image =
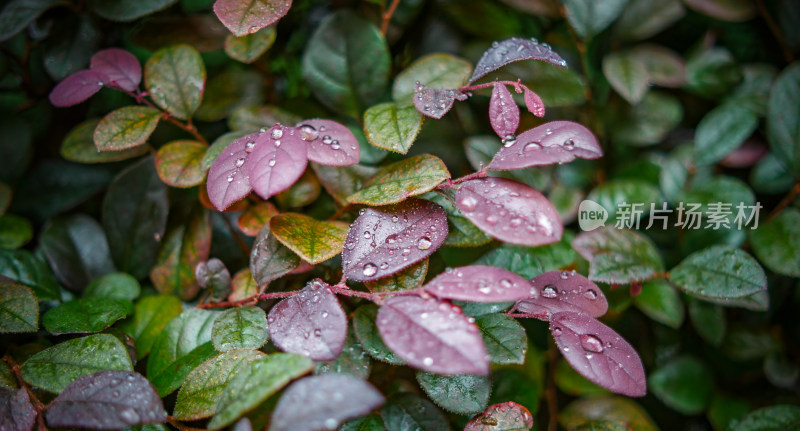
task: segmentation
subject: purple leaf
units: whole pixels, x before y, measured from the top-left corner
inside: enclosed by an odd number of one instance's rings
[[[96,93],[109,81],[109,77],[105,73],[94,70],[81,70],[64,79],[52,90],[49,96],[50,101],[54,106],[61,107],[66,107],[78,104],[84,101]]]
[[[503,41],[493,43],[491,48],[485,51],[482,57],[476,65],[473,74],[467,83],[471,83],[491,72],[513,62],[532,59],[544,61],[562,67],[566,67],[567,63],[545,43],[540,44],[534,39],[530,40],[517,38],[512,38]]]
[[[292,3],[292,0],[216,0],[213,6],[214,12],[222,23],[237,37],[241,37],[255,32],[276,22],[287,13]]]
[[[415,95],[413,102],[418,111],[424,115],[437,119],[442,118],[452,107],[455,99],[462,100],[466,100],[467,95],[456,89],[436,89],[430,88],[422,84],[417,83],[415,86]]]
[[[368,208],[358,217],[350,227],[342,254],[344,275],[350,280],[363,281],[370,281],[393,274],[426,258],[439,248],[446,238],[448,233],[446,213],[442,207],[430,201],[418,199],[409,199],[399,204],[377,208]]]
[[[550,330],[562,354],[575,370],[589,380],[613,392],[633,397],[645,396],[647,389],[644,370],[640,357],[631,345],[612,329],[595,319],[581,313],[566,311],[552,314],[550,324]]]
[[[507,270],[491,266],[477,265],[471,265],[458,268],[449,268],[444,272],[428,282],[424,287],[426,291],[440,298],[482,303],[488,303],[520,300],[531,296],[531,288],[525,279]]]
[[[545,113],[545,106],[539,95],[526,87],[524,89],[524,98],[526,106],[529,112],[533,114],[538,117],[544,117]]]
[[[490,124],[499,137],[505,140],[512,139],[519,125],[520,117],[520,110],[509,91],[504,84],[497,82],[494,85],[489,106],[489,114]]]
[[[512,401],[491,405],[482,412],[471,419],[464,429],[464,431],[477,431],[530,430],[533,426],[533,417],[528,409],[523,406]]]
[[[738,168],[744,168],[752,166],[767,154],[768,150],[767,146],[762,142],[754,139],[750,139],[745,141],[742,145],[730,153],[723,159],[719,163],[725,167]]]
[[[528,186],[512,180],[495,177],[463,181],[456,195],[456,205],[465,216],[483,231],[496,238],[509,243],[532,246],[548,244],[559,241],[563,231],[563,226],[556,210],[543,194]]]
[[[253,190],[263,198],[267,199],[289,188],[300,178],[305,170],[308,161],[306,144],[300,137],[300,133],[293,128],[276,124],[257,138],[255,147],[246,166]]]
[[[269,431],[315,430],[335,430],[343,421],[365,415],[383,405],[385,399],[378,390],[368,383],[352,376],[343,374],[327,374],[318,376],[304,378],[292,384],[281,397],[276,406],[271,421]]]
[[[321,119],[309,119],[301,122],[296,126],[302,140],[308,143],[307,155],[310,161],[329,166],[346,166],[359,163],[360,154],[360,146],[352,132],[345,126],[334,121]]]
[[[37,414],[31,403],[26,389],[13,390],[5,388],[0,388],[0,429],[4,431],[31,431],[33,427]]]
[[[342,349],[346,338],[347,328],[347,318],[335,295],[328,284],[318,278],[310,282],[296,295],[281,301],[270,310],[268,320],[270,337],[276,346],[285,352],[301,354],[315,361],[327,361],[337,359]]]
[[[209,170],[207,180],[207,192],[210,201],[219,211],[223,211],[235,202],[240,200],[249,194],[252,188],[249,178],[247,164],[256,146],[256,141],[259,137],[259,133],[254,133],[235,140],[224,149],[214,161]]]
[[[468,374],[485,375],[489,373],[488,355],[481,337],[479,328],[464,315],[459,307],[433,298],[426,299],[416,296],[398,296],[388,299],[378,311],[377,327],[384,342],[389,348],[409,365],[433,373],[445,375]]]
[[[605,314],[608,309],[608,303],[601,289],[594,283],[582,275],[573,272],[563,271],[551,271],[539,275],[530,280],[534,295],[517,303],[516,310],[525,313],[542,314],[542,320],[548,321],[552,314],[564,311],[571,311],[583,313],[596,318]]]
[[[506,141],[504,145],[489,164],[488,168],[496,170],[507,170],[569,162],[576,158],[595,159],[602,157],[603,152],[595,136],[585,127],[577,123],[566,121],[553,121],[536,127],[522,133],[514,141]]]
[[[140,64],[134,55],[125,50],[117,48],[109,48],[96,53],[91,57],[90,64],[90,69],[104,73],[109,77],[108,86],[132,92],[138,89],[142,75],[142,69]]]
[[[46,415],[47,423],[52,427],[74,427],[94,429],[120,429],[140,424],[165,423],[167,418],[161,399],[147,379],[135,372],[111,370],[99,372],[81,377],[73,382],[57,397],[49,405]]]

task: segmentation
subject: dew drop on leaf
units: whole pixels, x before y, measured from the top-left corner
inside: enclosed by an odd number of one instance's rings
[[[274,139],[280,139],[283,135],[283,130],[280,128],[273,128],[273,129],[270,136]]]
[[[299,127],[299,131],[301,138],[305,141],[312,141],[318,138],[319,135],[317,129],[312,126],[308,124],[304,124]]]
[[[553,298],[557,297],[557,290],[554,286],[550,285],[544,287],[544,289],[542,289],[541,296],[542,296],[546,298]]]
[[[592,335],[585,334],[580,336],[581,345],[585,351],[596,353],[600,353],[604,350],[602,342],[596,337]]]
[[[368,264],[365,264],[362,271],[364,276],[369,277],[374,276],[377,272],[378,268],[375,264],[371,263],[366,263]]]
[[[426,250],[430,248],[432,244],[432,242],[429,237],[422,237],[418,239],[417,244],[417,248],[421,250]]]

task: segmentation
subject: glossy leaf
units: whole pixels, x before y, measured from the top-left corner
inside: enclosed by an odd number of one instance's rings
[[[199,287],[195,277],[195,269],[198,264],[207,260],[210,252],[212,231],[210,216],[207,210],[195,207],[186,222],[171,229],[167,234],[161,246],[156,264],[150,271],[150,278],[156,289],[161,293],[172,293],[177,294],[184,300],[191,300],[199,293]]]
[[[736,431],[776,431],[785,430],[797,425],[800,420],[800,408],[794,405],[787,405],[780,404],[762,408],[751,412],[741,420],[731,426],[731,430]]]
[[[701,298],[724,299],[732,299],[750,295],[766,289],[767,285],[766,275],[756,260],[744,251],[725,246],[714,246],[690,255],[670,271],[670,281],[676,286],[690,294]]]
[[[37,416],[37,413],[30,400],[27,390],[23,389],[14,390],[3,388],[0,391],[0,425],[4,430],[13,431],[32,431]]]
[[[137,90],[141,81],[142,71],[141,65],[134,55],[127,51],[117,48],[110,48],[99,51],[92,56],[90,62],[90,66],[92,70],[98,71],[106,74],[109,86],[119,88],[126,91],[133,92]]]
[[[574,272],[562,271],[549,271],[532,278],[530,282],[532,294],[528,298],[517,302],[516,307],[520,312],[538,314],[543,315],[542,320],[548,320],[553,314],[564,311],[583,313],[591,317],[598,318],[604,315],[608,309],[608,303],[601,289],[591,281],[582,275]]]
[[[445,180],[449,178],[450,174],[443,162],[437,157],[427,154],[422,154],[393,163],[382,168],[366,182],[361,190],[348,197],[348,202],[372,205],[385,205],[400,202],[409,197],[418,195],[429,191]]]
[[[648,88],[648,74],[644,64],[635,56],[628,52],[617,52],[606,55],[603,59],[602,67],[604,75],[616,92],[632,105],[638,104],[643,98]]]
[[[607,27],[618,17],[625,7],[627,0],[611,0],[601,3],[603,4],[596,3],[591,0],[564,0],[564,6],[567,22],[581,38],[587,40],[598,34]]]
[[[250,257],[250,268],[253,277],[259,286],[263,286],[275,279],[279,278],[297,268],[301,263],[301,259],[287,247],[282,244],[271,232],[269,226],[264,226],[257,236],[252,249]]]
[[[340,354],[335,360],[331,361],[317,363],[314,370],[314,375],[333,374],[347,374],[360,379],[366,380],[369,376],[371,368],[371,363],[369,355],[364,351],[355,336],[351,326],[348,331],[344,346]]]
[[[86,100],[98,92],[104,86],[109,82],[109,77],[104,73],[94,70],[81,70],[68,77],[55,86],[49,95],[49,100],[54,106],[61,107],[66,107],[78,104]]]
[[[469,423],[465,427],[464,431],[528,431],[534,426],[533,417],[528,409],[523,406],[512,401],[493,405],[488,407],[480,414],[471,419]]]
[[[268,334],[267,329],[267,320],[265,312],[260,308],[252,306],[245,306],[226,310],[216,320],[212,328],[211,338],[215,348],[221,352],[237,349],[258,349],[266,343]]]
[[[450,429],[448,421],[442,412],[432,403],[426,399],[411,393],[401,393],[389,399],[386,404],[381,408],[380,413],[382,419],[386,430],[391,431],[404,430],[409,428],[424,431],[433,431],[446,430]]]
[[[642,292],[634,298],[634,303],[639,310],[653,320],[678,330],[682,324],[685,316],[684,306],[679,293],[670,283],[665,280],[652,280],[644,283],[642,287]]]
[[[329,166],[346,166],[358,163],[360,156],[360,146],[358,141],[351,131],[345,126],[334,121],[322,119],[308,119],[300,122],[296,128],[302,140],[308,143],[307,155],[309,161]]]
[[[55,393],[59,393],[75,380],[83,376],[106,370],[133,371],[129,355],[122,343],[114,336],[107,334],[96,334],[80,338],[72,339],[55,345],[39,352],[30,357],[21,367],[21,374],[25,381],[34,386]]]
[[[698,359],[692,356],[680,356],[668,362],[664,365],[651,373],[649,380],[649,386],[656,397],[673,409],[685,415],[692,415],[702,413],[710,402],[713,390],[713,380],[711,370]]]
[[[519,125],[520,115],[520,110],[504,83],[495,82],[489,104],[489,115],[490,123],[496,134],[503,139],[514,136]]]
[[[406,154],[415,140],[421,128],[423,118],[415,106],[388,102],[372,106],[364,113],[364,128],[367,139],[373,146],[402,154]]]
[[[330,374],[326,375],[304,378],[292,384],[281,397],[275,408],[269,430],[274,431],[280,431],[302,429],[336,429],[343,421],[364,415],[381,406],[385,401],[384,397],[369,383],[348,375],[340,375]],[[306,406],[315,406],[314,410],[309,410]]]
[[[525,87],[524,90],[524,100],[528,111],[538,117],[544,117],[545,113],[545,107],[544,103],[538,94]]]
[[[800,98],[800,64],[795,63],[785,69],[776,80],[770,92],[767,120],[767,136],[771,147],[792,173],[800,173],[800,133],[800,110],[798,102]]]
[[[576,236],[572,243],[573,248],[590,262],[589,280],[610,283],[625,283],[650,279],[655,273],[663,271],[663,264],[661,256],[652,241],[647,237],[635,231],[627,230],[619,230],[609,226],[580,234]]]
[[[276,22],[287,13],[292,3],[292,0],[215,0],[213,8],[215,14],[220,20],[235,36],[239,37],[256,32]]]
[[[199,142],[190,140],[181,140],[177,141],[173,141],[161,147],[156,154],[155,159],[155,164],[159,177],[168,185],[175,187],[186,188],[195,186],[201,184],[205,178],[205,170],[202,168],[201,161],[206,152],[207,146]]]
[[[247,163],[256,145],[256,141],[261,135],[253,133],[234,140],[223,150],[210,166],[207,178],[207,190],[209,199],[218,210],[222,211],[249,194],[252,189]]]
[[[237,159],[233,164],[234,168],[241,163],[246,170],[253,190],[263,198],[267,199],[276,194],[289,188],[305,171],[307,163],[306,144],[295,129],[276,124],[265,132],[260,134],[255,141],[255,146],[252,150],[252,154],[242,163]],[[226,180],[233,177],[229,175]],[[247,149],[245,144],[245,154]]]
[[[140,424],[159,423],[166,423],[167,415],[161,400],[149,382],[142,375],[129,371],[118,371],[110,370],[84,376],[74,381],[49,404],[46,414],[47,424],[53,427],[74,427],[94,429],[118,429]]]
[[[275,26],[269,26],[257,31],[240,37],[236,37],[232,35],[227,36],[225,42],[225,51],[228,56],[240,62],[248,64],[255,62],[260,57],[272,46],[276,38],[276,33]]]
[[[388,292],[409,290],[419,288],[425,280],[429,266],[429,260],[425,259],[400,271],[388,276],[372,281],[365,282],[365,286],[372,292]]]
[[[104,275],[93,280],[86,288],[83,293],[83,298],[105,298],[132,301],[140,295],[141,288],[137,280],[128,274],[119,272]]]
[[[602,420],[620,422],[637,431],[658,431],[658,427],[642,407],[630,399],[621,397],[591,397],[577,400],[569,404],[560,414],[559,423],[567,429],[572,429],[588,422]]]
[[[493,43],[491,48],[485,51],[476,65],[473,73],[468,82],[469,84],[493,71],[513,62],[524,60],[539,60],[559,66],[566,67],[567,63],[556,53],[552,49],[549,45],[540,43],[534,39],[529,40],[517,38],[513,38],[502,41]]]
[[[183,306],[177,297],[170,295],[153,295],[142,298],[135,304],[132,318],[123,323],[121,327],[126,333],[133,337],[136,343],[136,350],[140,359],[148,355],[154,343],[165,327],[172,319],[180,314]]]
[[[12,280],[4,276],[0,276],[0,333],[35,332],[38,328],[39,308],[37,299],[31,289],[23,285],[16,283]]]
[[[475,323],[481,331],[481,334],[492,364],[522,364],[525,360],[525,356],[528,346],[528,340],[524,328],[514,319],[502,313],[491,313],[475,317]]]
[[[94,131],[101,120],[91,119],[80,124],[71,130],[64,139],[61,146],[60,153],[67,160],[84,163],[103,163],[124,160],[142,155],[146,153],[148,149],[145,145],[141,145],[117,151],[109,150],[100,151],[96,146],[94,140]]]
[[[346,223],[334,221],[319,221],[305,215],[293,213],[284,213],[274,216],[270,221],[270,229],[276,238],[305,261],[314,264],[320,263],[340,253],[342,249],[347,231]]]
[[[89,3],[92,10],[102,17],[114,21],[131,21],[136,19],[166,8],[178,1],[176,0],[148,0],[136,2],[130,2],[123,0],[90,0]]]
[[[647,389],[643,365],[639,356],[631,345],[610,328],[595,319],[580,313],[566,311],[553,314],[550,321],[550,330],[562,354],[572,367],[589,380],[614,392],[633,397],[645,396]]]
[[[418,112],[426,116],[437,119],[441,119],[444,115],[451,110],[455,100],[466,100],[468,96],[457,89],[437,89],[428,87],[422,84],[415,84],[414,90],[415,94],[413,101],[414,106]]]
[[[432,202],[413,199],[400,204],[387,207],[366,209],[350,227],[342,254],[344,276],[349,279],[359,281],[371,281],[397,272],[431,255],[444,241],[447,234],[446,217],[442,208]]]
[[[451,190],[438,191],[426,193],[422,197],[439,205],[446,211],[448,222],[448,236],[444,244],[445,246],[466,247],[471,247],[483,245],[491,241],[491,238],[487,235],[473,223],[467,219],[459,209],[455,206],[455,197],[457,190]]]
[[[754,253],[765,266],[775,273],[796,277],[800,276],[800,261],[797,257],[800,253],[800,211],[793,208],[787,208],[772,219],[761,225],[750,233],[750,240]]]
[[[444,53],[433,53],[419,58],[395,77],[392,90],[392,96],[395,101],[403,103],[411,101],[415,92],[416,82],[433,89],[453,89],[461,87],[470,75],[472,68],[470,63],[460,58]]]
[[[435,300],[412,296],[400,296],[386,300],[378,311],[377,324],[381,337],[389,348],[407,363],[416,368],[443,375],[465,374],[486,375],[489,371],[486,349],[481,338],[479,329],[462,314],[459,307]]]
[[[146,87],[154,103],[174,116],[184,120],[190,118],[200,105],[205,87],[206,73],[204,65],[199,53],[196,49],[188,45],[175,45],[157,51],[147,60],[144,71]]]
[[[491,382],[487,377],[468,375],[442,376],[422,371],[417,371],[416,376],[420,385],[429,398],[445,410],[462,415],[473,414],[486,408],[491,390]]]
[[[577,123],[566,121],[553,121],[536,127],[520,134],[513,140],[506,140],[504,146],[494,157],[488,167],[489,169],[502,170],[520,169],[532,166],[540,166],[570,162],[576,158],[595,159],[603,156],[603,152],[595,136],[585,127]]]
[[[758,118],[755,112],[748,108],[737,103],[723,103],[705,115],[698,125],[695,137],[695,161],[699,164],[709,164],[719,161],[736,149],[754,132],[758,125]]]
[[[117,151],[143,145],[154,131],[162,115],[158,109],[145,106],[127,106],[116,110],[105,116],[98,124],[94,132],[94,143],[99,151]]]
[[[426,292],[443,299],[450,299],[474,302],[482,302],[486,303],[508,301],[514,301],[526,298],[531,295],[527,280],[509,271],[496,267],[480,265],[472,265],[449,269],[429,281],[425,286]]]
[[[93,278],[101,276],[114,270],[114,264],[111,259],[111,254],[106,236],[101,226],[94,219],[82,214],[77,214],[68,217],[55,219],[43,229],[40,239],[40,248],[58,278],[69,288],[74,291],[81,291]]]
[[[49,310],[43,316],[42,323],[46,330],[52,334],[57,335],[69,333],[88,333],[99,332],[127,315],[131,305],[122,300],[103,298],[88,298],[70,301]]]
[[[614,33],[626,40],[642,40],[659,33],[684,16],[686,11],[680,0],[667,0],[654,3],[648,0],[630,0],[615,24]]]
[[[356,310],[353,316],[353,324],[354,332],[363,349],[373,358],[380,361],[395,365],[400,365],[405,363],[387,347],[381,338],[376,323],[378,307],[372,304],[367,304],[360,307]]]
[[[10,279],[26,286],[30,288],[39,300],[60,300],[61,294],[59,285],[48,264],[42,259],[36,257],[27,250],[6,250],[0,249],[0,274]]]
[[[524,184],[503,178],[491,177],[462,182],[456,196],[456,205],[466,217],[483,231],[496,238],[509,243],[533,246],[548,244],[560,240],[563,230],[563,226],[556,210],[544,195]]]
[[[308,283],[306,287],[296,295],[281,301],[270,310],[268,319],[270,337],[275,345],[284,351],[300,354],[316,361],[326,361],[336,359],[344,346],[347,330],[347,318],[335,295],[327,284],[318,278]]]

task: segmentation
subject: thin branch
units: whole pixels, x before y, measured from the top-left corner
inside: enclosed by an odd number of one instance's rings
[[[478,171],[471,174],[466,175],[456,179],[450,179],[440,184],[435,188],[439,189],[443,189],[452,188],[453,186],[469,180],[483,178],[487,177],[487,171],[484,169]]]
[[[195,307],[197,308],[219,308],[239,306],[272,299],[285,298],[293,296],[299,293],[299,291],[290,291],[288,292],[275,292],[258,294],[242,299],[242,300],[200,304]]]
[[[392,2],[387,10],[383,13],[382,17],[382,21],[380,30],[382,35],[386,36],[387,31],[392,17],[396,10],[401,0],[392,0]]]
[[[790,191],[781,201],[770,213],[767,218],[767,222],[771,220],[775,217],[784,209],[792,203],[800,194],[800,182],[797,182]]]
[[[508,81],[504,80],[502,81],[496,81],[485,83],[466,86],[459,88],[459,91],[463,92],[467,92],[482,89],[489,88],[493,88],[497,84],[502,84],[514,87],[517,92],[519,93],[524,85],[522,85],[520,80],[516,81]]]
[[[172,116],[172,115],[156,106],[145,98],[149,95],[145,92],[141,92],[138,90],[135,92],[124,90],[120,90],[122,91],[135,99],[138,103],[158,110],[162,112],[162,118],[170,122],[191,135],[198,141],[207,146],[209,145],[208,141],[200,134],[190,120],[184,123]]]
[[[756,4],[763,19],[764,19],[773,35],[778,43],[783,53],[784,58],[788,64],[794,62],[794,56],[791,50],[786,43],[785,39],[779,27],[769,12],[763,0],[756,0]]]

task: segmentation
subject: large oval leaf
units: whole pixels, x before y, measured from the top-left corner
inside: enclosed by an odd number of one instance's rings
[[[256,141],[259,137],[259,133],[253,133],[234,140],[219,154],[209,168],[207,180],[207,191],[209,199],[218,210],[222,211],[249,194],[252,189],[247,163],[256,145]]]
[[[372,106],[364,113],[364,130],[367,138],[373,146],[402,154],[406,154],[415,140],[421,128],[423,119],[416,107],[409,104],[404,105],[398,103],[388,102]]]
[[[198,51],[191,46],[182,44],[161,49],[155,52],[148,60],[145,66],[146,87],[153,101],[157,105],[174,116],[184,120],[190,118],[200,104],[205,86],[206,74],[205,67]]]
[[[181,301],[177,297],[170,295],[151,295],[143,298],[136,303],[134,310],[133,317],[124,321],[120,328],[135,339],[137,352],[139,358],[143,358],[148,355],[154,343],[166,325],[175,317],[181,313],[182,305]]]
[[[85,298],[70,301],[49,310],[43,315],[42,322],[45,329],[52,334],[57,335],[68,333],[86,333],[99,332],[127,315],[129,308],[133,307],[127,301],[104,298]]]
[[[608,304],[605,296],[600,288],[591,281],[582,275],[574,272],[562,271],[551,271],[538,275],[529,281],[535,293],[528,298],[517,303],[516,308],[521,312],[525,313],[542,314],[542,320],[548,320],[551,315],[563,311],[572,311],[586,314],[592,317],[598,318],[606,313],[608,309]]]
[[[90,60],[90,66],[92,70],[98,71],[106,74],[109,86],[119,88],[126,91],[133,92],[137,90],[142,76],[142,69],[140,64],[134,55],[127,51],[119,48],[110,48],[99,51],[92,56]]]
[[[253,306],[245,306],[226,310],[216,320],[212,328],[212,341],[216,349],[222,352],[234,349],[259,349],[267,340],[267,318],[263,309]]]
[[[504,83],[496,82],[493,87],[489,105],[489,119],[492,127],[496,134],[504,140],[513,138],[519,125],[520,117],[520,110]]]
[[[449,268],[428,282],[424,287],[426,291],[440,298],[483,303],[488,303],[508,301],[516,301],[531,296],[531,288],[525,279],[507,270],[491,266],[479,265],[472,265],[456,268]]]
[[[250,64],[254,62],[266,52],[274,43],[277,36],[275,26],[269,26],[258,31],[241,37],[236,37],[232,35],[227,36],[225,42],[225,51],[228,56],[233,59],[243,63]]]
[[[400,296],[389,299],[380,307],[377,317],[377,324],[381,337],[389,348],[410,365],[423,370],[443,375],[466,374],[486,375],[489,371],[488,356],[477,326],[466,317],[457,306],[431,298],[425,299],[415,296]]]
[[[265,132],[260,134],[256,140],[255,147],[245,164],[253,190],[263,198],[267,199],[287,189],[301,177],[307,165],[307,153],[306,142],[301,139],[300,133],[293,128],[276,124]],[[239,164],[238,160],[234,163]]]
[[[411,101],[414,95],[416,83],[435,89],[451,89],[460,88],[469,76],[472,69],[470,62],[452,55],[443,53],[433,53],[418,59],[395,77],[392,90],[392,96],[395,101],[403,103]]]
[[[347,223],[335,221],[319,221],[303,214],[289,213],[284,213],[272,217],[270,221],[270,230],[278,240],[308,263],[315,264],[325,261],[340,253],[342,250],[347,232]]]
[[[663,271],[663,262],[658,250],[653,242],[646,236],[635,231],[627,230],[620,230],[610,226],[601,228],[588,232],[584,232],[576,236],[572,243],[574,249],[590,262],[589,279],[608,283],[626,283],[645,280],[651,278],[655,273]]]
[[[665,404],[671,408],[685,415],[696,415],[705,411],[711,401],[714,390],[714,383],[712,370],[695,356],[685,355],[672,359],[651,373],[649,377],[649,385],[654,395]]]
[[[602,157],[603,152],[596,138],[589,129],[577,123],[566,121],[553,121],[536,127],[522,133],[513,140],[506,140],[504,146],[494,157],[488,167],[489,169],[502,170],[520,169],[532,166],[540,166],[570,162],[576,158],[595,159]]]
[[[82,214],[77,214],[68,217],[55,219],[44,227],[40,237],[40,249],[59,279],[65,286],[74,291],[81,292],[90,280],[113,271],[114,267],[105,233],[99,223],[90,217]]]
[[[19,284],[8,278],[0,275],[0,333],[35,332],[38,328],[39,310],[38,301],[32,290],[26,286]]]
[[[148,151],[148,147],[143,145],[118,151],[109,150],[99,151],[94,142],[94,132],[100,121],[99,119],[89,119],[74,127],[65,137],[61,144],[60,153],[66,160],[84,163],[99,163],[119,161],[128,159],[142,155]]]
[[[287,13],[292,3],[292,0],[216,0],[213,7],[214,12],[220,20],[232,33],[238,37],[253,33],[276,22]]]
[[[104,117],[96,127],[93,136],[95,145],[99,151],[115,151],[142,145],[147,141],[155,129],[162,115],[160,111],[154,108],[145,106],[126,106],[112,112]]]
[[[632,105],[638,104],[644,97],[648,89],[648,74],[644,64],[640,59],[629,51],[610,53],[603,58],[602,65],[603,74],[617,93]]]
[[[462,183],[456,195],[456,205],[466,217],[483,231],[496,238],[509,243],[532,246],[548,244],[559,241],[563,231],[563,226],[556,210],[543,194],[524,184],[503,178],[489,177],[489,178],[470,180]]]
[[[322,119],[307,119],[299,123],[297,127],[301,139],[308,143],[307,156],[310,161],[329,166],[346,166],[358,163],[360,156],[360,146],[358,141],[351,131],[345,126],[334,121]]]
[[[417,199],[413,199],[400,204],[379,209],[371,208],[365,210],[350,227],[342,254],[344,275],[349,279],[360,281],[371,281],[397,272],[431,255],[444,241],[448,232],[446,214],[441,207],[431,202]]]
[[[541,44],[535,39],[530,40],[517,38],[511,38],[500,42],[494,42],[490,48],[484,52],[481,58],[476,65],[473,73],[468,82],[469,84],[491,72],[513,62],[531,59],[544,61],[562,67],[566,67],[567,63],[546,44]]]
[[[161,179],[167,184],[174,187],[186,188],[195,186],[201,184],[205,177],[205,170],[201,167],[201,162],[207,150],[207,145],[196,141],[188,140],[180,140],[171,142],[161,147],[156,154],[155,159],[156,169]]]
[[[109,81],[109,77],[105,73],[94,70],[81,70],[68,77],[55,86],[49,95],[49,100],[54,106],[61,107],[68,107],[82,102],[94,95]]]
[[[739,298],[757,293],[767,288],[767,280],[764,271],[754,258],[740,249],[724,246],[715,246],[691,254],[670,272],[670,281],[675,285],[693,296],[723,300]]]
[[[421,154],[391,164],[383,167],[372,177],[366,182],[361,190],[348,197],[348,202],[372,205],[385,205],[399,202],[409,197],[418,195],[428,192],[450,177],[450,173],[442,160],[435,156],[427,154]]]

